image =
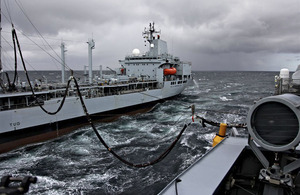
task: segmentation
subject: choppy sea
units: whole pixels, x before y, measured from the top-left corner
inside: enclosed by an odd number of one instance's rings
[[[99,142],[90,126],[80,128],[68,135],[49,141],[28,146],[0,155],[0,176],[11,174],[17,176],[27,175],[38,176],[38,183],[31,186],[28,194],[135,194],[151,195],[159,193],[173,178],[206,153],[211,148],[212,140],[218,129],[211,126],[204,127],[196,123],[188,127],[175,147],[167,157],[158,164],[144,168],[133,168],[124,164],[110,154]],[[141,163],[150,161],[162,153],[172,142],[185,124],[191,122],[191,110],[187,107],[194,103],[196,107],[196,114],[214,122],[239,123],[244,123],[249,109],[255,100],[274,94],[274,77],[278,72],[193,72],[194,81],[182,94],[172,99],[156,105],[150,112],[121,117],[116,121],[108,123],[97,123],[96,126],[98,131],[112,149],[126,159],[135,163]],[[59,79],[56,72],[47,71],[42,74],[37,72],[38,75],[47,75],[48,81]],[[240,134],[246,136],[247,131],[238,129]]]

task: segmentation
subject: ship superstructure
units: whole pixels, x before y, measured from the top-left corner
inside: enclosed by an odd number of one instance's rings
[[[149,43],[149,50],[144,54],[140,54],[139,50],[134,49],[132,55],[126,56],[124,60],[119,60],[121,67],[114,70],[114,75],[103,75],[101,72],[97,79],[92,79],[92,68],[89,69],[89,81],[80,85],[80,90],[87,108],[93,119],[101,119],[122,114],[141,109],[144,110],[150,108],[158,102],[177,95],[183,91],[191,79],[191,63],[187,62],[182,62],[178,57],[174,57],[168,53],[166,42],[160,39],[160,33],[155,30],[153,22],[143,33],[144,37]],[[5,85],[3,81],[0,93],[0,153],[30,143],[50,139],[62,135],[87,122],[77,93],[74,88],[74,84],[70,83],[69,89],[66,94],[66,84],[49,84],[36,82],[34,86],[35,94],[35,98],[24,81],[16,85],[15,89],[11,89],[11,83]],[[64,104],[60,111],[54,115],[50,115],[41,110],[39,103],[47,110],[54,112],[60,105],[64,95],[67,95]],[[89,53],[91,58],[91,51],[95,45],[92,39],[89,43]]]

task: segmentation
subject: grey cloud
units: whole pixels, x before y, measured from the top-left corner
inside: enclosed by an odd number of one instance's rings
[[[229,70],[247,70],[251,69],[260,70],[276,70],[286,61],[284,56],[294,54],[298,55],[300,51],[299,37],[300,27],[299,12],[300,2],[296,0],[283,1],[279,0],[249,1],[231,0],[225,1],[213,0],[209,1],[199,0],[178,1],[170,0],[160,1],[156,0],[150,1],[139,1],[131,0],[121,1],[115,0],[111,1],[95,0],[86,1],[82,0],[54,0],[50,1],[29,0],[25,1],[16,1],[22,3],[26,12],[40,32],[44,35],[66,40],[74,40],[74,42],[66,42],[68,50],[67,55],[68,63],[77,67],[81,64],[87,64],[86,40],[93,36],[96,41],[96,48],[94,52],[94,63],[117,66],[117,60],[130,53],[136,47],[145,50],[141,33],[144,27],[151,21],[155,21],[157,27],[162,30],[162,38],[167,40],[169,44],[169,51],[188,61],[193,61],[193,70]],[[36,33],[15,3],[11,0],[10,7],[15,25],[25,33],[32,34]],[[290,58],[289,64],[296,66],[299,61],[295,58]],[[4,19],[4,26],[8,26],[7,21]],[[277,63],[272,59],[279,59]],[[2,10],[7,14],[2,5]],[[28,46],[28,54],[31,51]],[[60,45],[57,40],[55,44]]]

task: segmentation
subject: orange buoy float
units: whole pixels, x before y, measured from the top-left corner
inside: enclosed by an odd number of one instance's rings
[[[176,74],[177,71],[176,68],[172,67],[168,69],[164,69],[164,75],[172,75]]]

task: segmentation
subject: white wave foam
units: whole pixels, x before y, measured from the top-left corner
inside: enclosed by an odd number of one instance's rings
[[[196,87],[199,88],[199,86],[197,82],[193,79],[193,81]]]
[[[219,98],[223,101],[230,101],[234,99],[228,99],[227,97],[223,96],[222,96]]]
[[[195,149],[197,146],[188,139],[192,137],[195,135],[193,132],[185,132],[185,136],[183,137],[182,138],[180,144],[181,142],[181,145],[188,147],[192,149]]]
[[[52,195],[63,194],[65,193],[64,189],[60,190],[52,189],[59,186],[61,187],[66,186],[66,182],[61,181],[53,179],[53,178],[45,176],[37,176],[38,182],[38,184],[36,185],[31,185],[30,187],[30,191],[28,192],[34,192],[31,194],[45,194],[43,193],[39,193],[41,187],[41,185],[43,189],[47,194]]]
[[[204,134],[198,135],[197,139],[201,140],[205,140],[210,143],[212,143],[213,139],[214,138],[216,134],[214,133],[210,133],[208,134]]]
[[[90,155],[90,151],[88,149],[80,147],[77,147],[73,149],[72,152],[73,154],[82,156],[86,156]]]

